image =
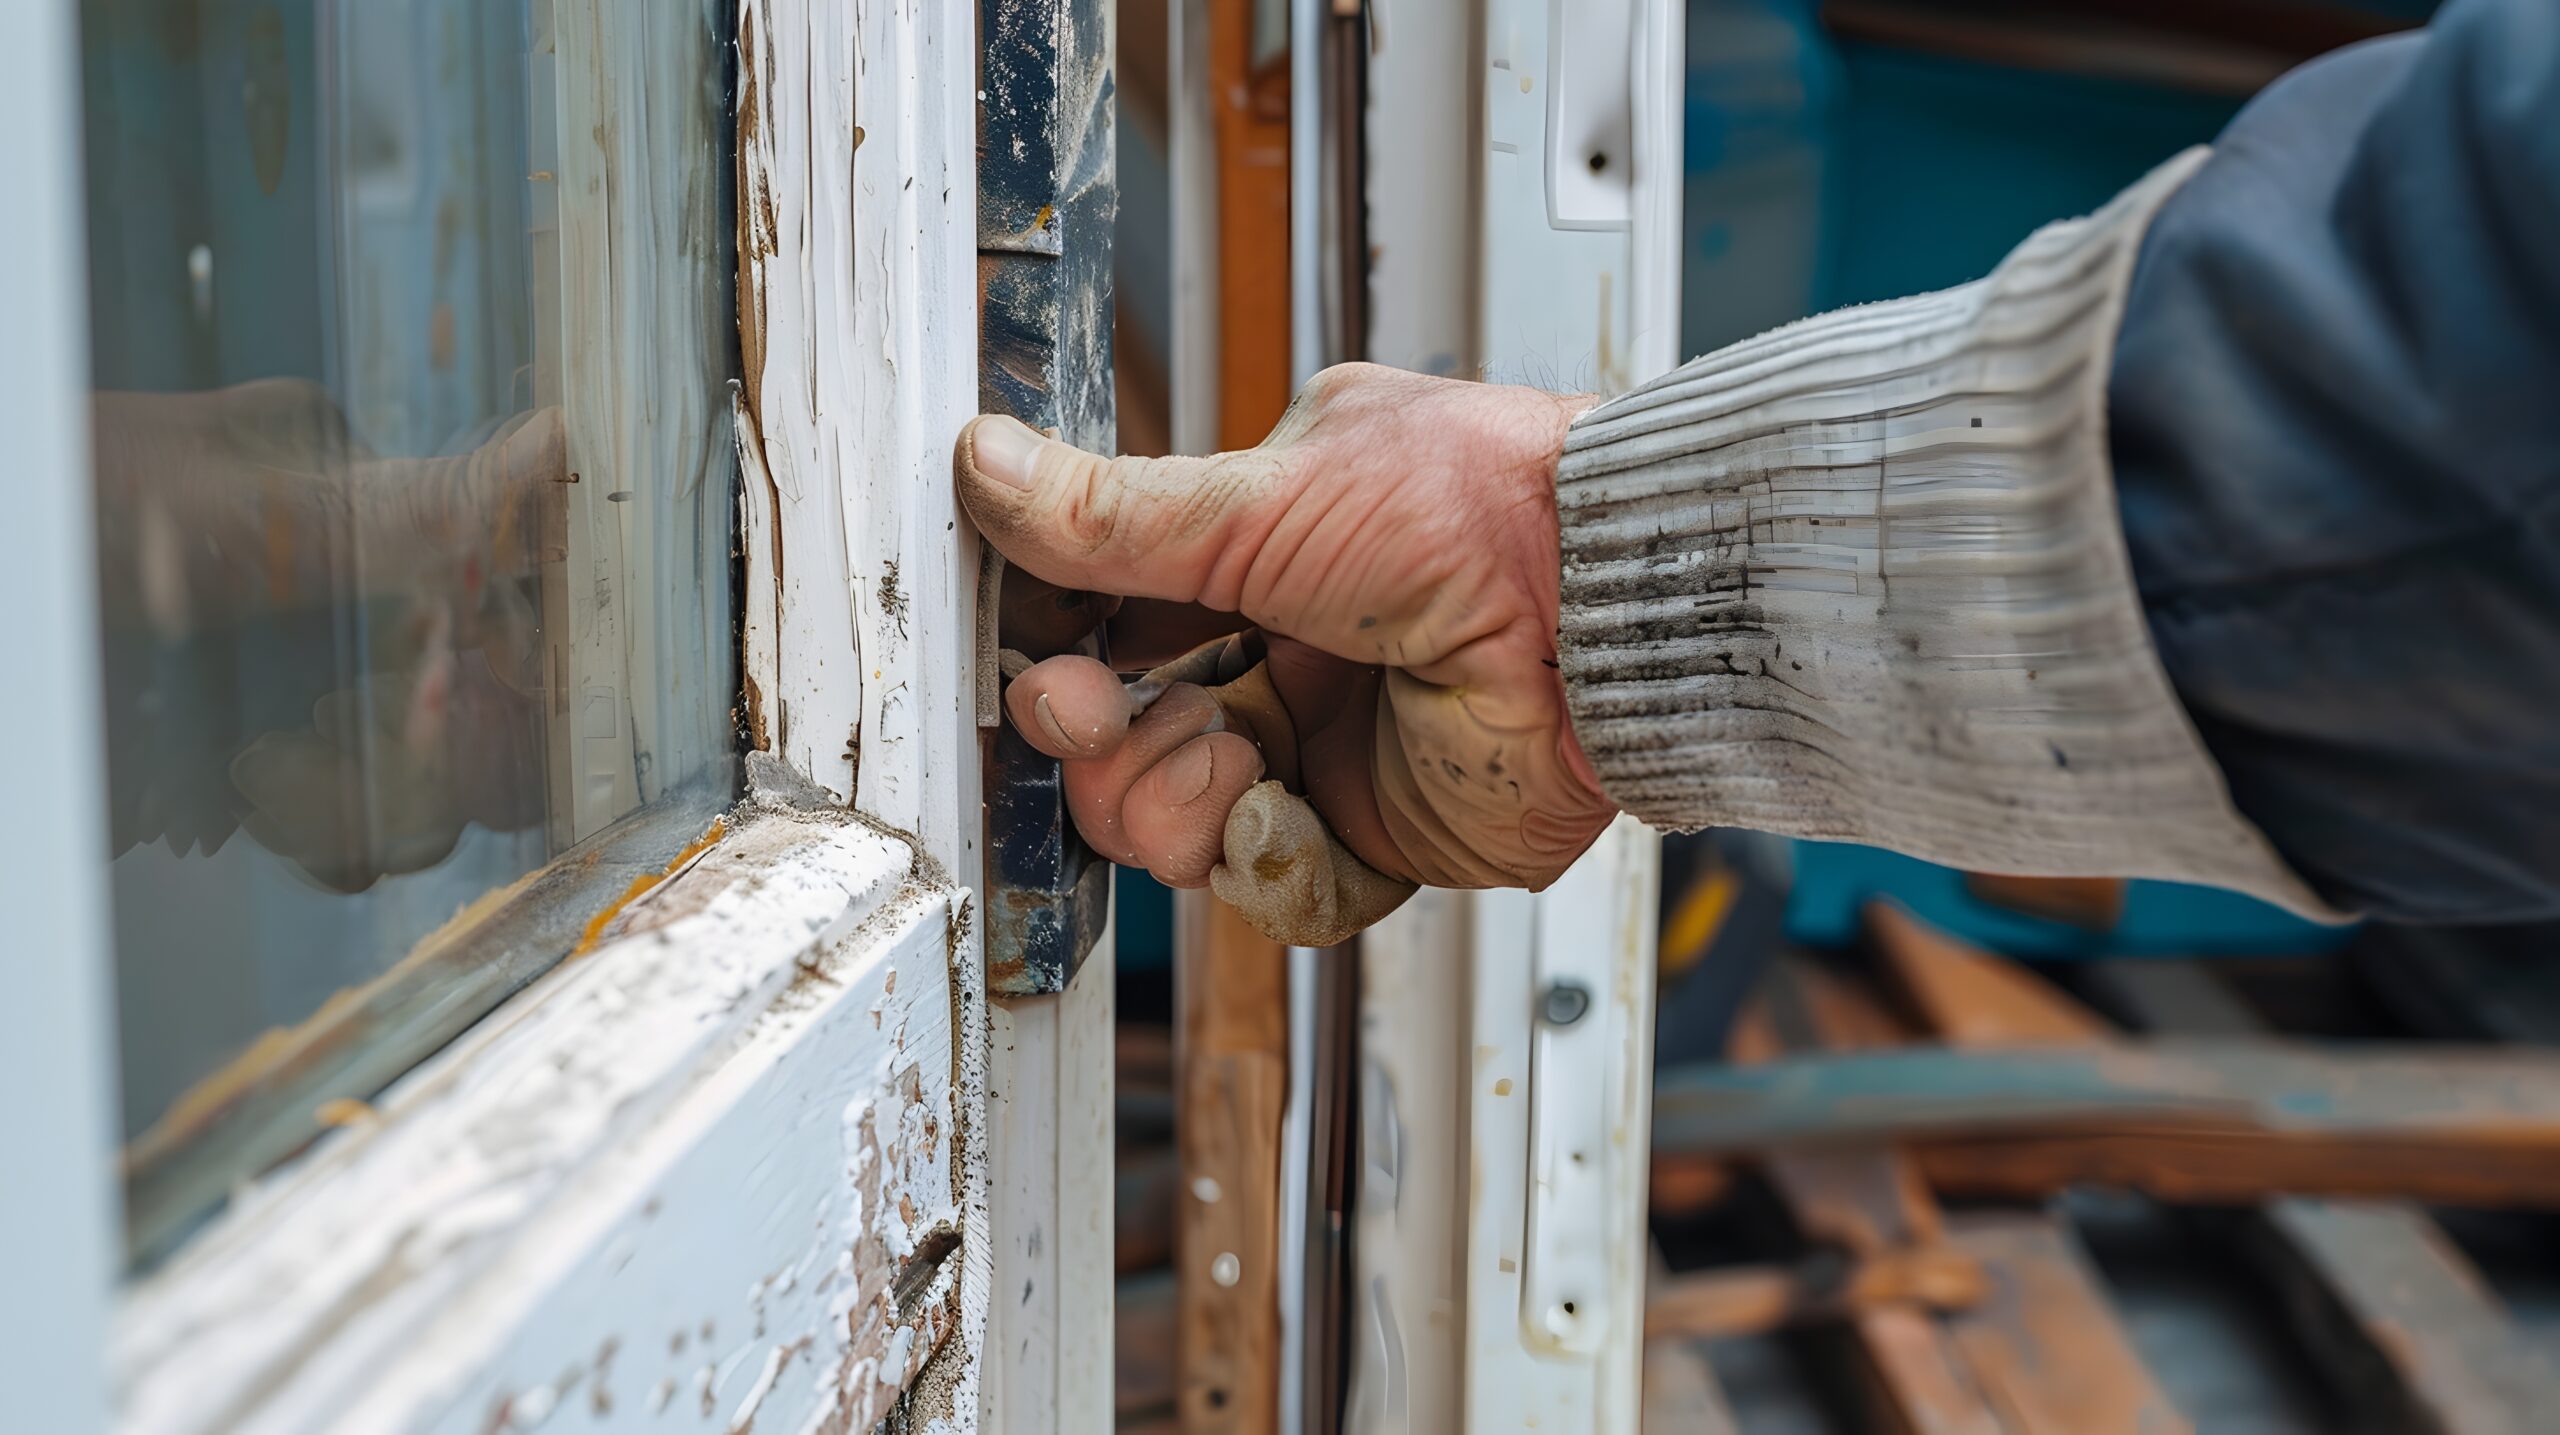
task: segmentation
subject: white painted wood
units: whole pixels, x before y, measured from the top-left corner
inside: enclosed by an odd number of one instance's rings
[[[1066,1435],[1105,1435],[1113,1428],[1116,1258],[1116,932],[1107,931],[1066,995],[1061,1009],[1056,1120],[1062,1133],[1055,1202],[1059,1224],[1056,1262],[1060,1339],[1055,1423],[1014,1427]]]
[[[852,149],[855,295],[847,410],[840,412],[849,554],[865,690],[857,806],[918,836],[927,853],[956,869],[976,867],[981,825],[973,640],[979,545],[959,507],[952,479],[952,444],[976,408],[978,357],[975,237],[975,30],[971,8],[907,0],[859,0],[854,6]]]
[[[1360,1037],[1362,1157],[1358,1174],[1350,1395],[1345,1428],[1363,1435],[1431,1435],[1461,1429],[1465,1243],[1453,1235],[1468,1200],[1466,1136],[1472,1086],[1468,1012],[1473,984],[1469,954],[1479,904],[1470,894],[1426,888],[1363,937]]]
[[[1476,55],[1474,6],[1446,0],[1403,0],[1376,13],[1373,23],[1366,124],[1365,178],[1371,246],[1369,355],[1381,364],[1449,377],[1475,377],[1481,357],[1475,336],[1477,132],[1470,95],[1480,67]]]
[[[1685,33],[1683,11],[1670,0],[1598,0],[1574,7],[1569,25],[1564,7],[1545,0],[1485,0],[1482,94],[1481,287],[1477,295],[1487,377],[1572,391],[1616,393],[1678,362],[1677,220],[1681,175],[1678,63]],[[1588,52],[1605,37],[1618,38],[1628,52],[1602,58]],[[1620,78],[1615,89],[1573,84],[1574,76]],[[1642,137],[1628,154],[1608,154],[1620,134]],[[1670,286],[1668,293],[1638,292],[1638,270],[1647,284]]]
[[[1364,936],[1364,1116],[1393,1134],[1368,1140],[1356,1282],[1351,1429],[1360,1433],[1558,1429],[1633,1435],[1639,1424],[1658,838],[1624,818],[1548,893],[1426,894]],[[1681,13],[1674,0],[1616,0],[1572,9],[1542,1],[1411,0],[1386,17],[1372,64],[1371,236],[1389,272],[1418,282],[1372,284],[1373,328],[1388,362],[1564,389],[1619,389],[1676,363]],[[1544,986],[1571,977],[1595,994],[1591,1011],[1568,1029],[1541,1028],[1535,1015]],[[1421,163],[1440,167],[1399,184],[1382,152],[1411,135],[1438,141]],[[1467,207],[1453,223],[1451,167],[1476,176]],[[1617,118],[1582,112],[1622,72]],[[1586,151],[1616,150],[1597,177],[1619,176],[1620,193],[1593,186]],[[1625,48],[1622,58],[1559,50],[1598,39]],[[1448,62],[1447,45],[1472,57],[1472,72]],[[1583,166],[1569,178],[1552,172],[1566,158]],[[1434,1172],[1465,1172],[1454,1190]]]
[[[636,223],[618,222],[617,191],[641,180],[620,154],[619,128],[647,131],[673,106],[617,106],[613,92],[624,39],[649,29],[645,13],[602,9],[598,0],[535,0],[532,91],[555,96],[552,113],[533,115],[535,185],[548,187],[553,224],[537,231],[536,299],[558,305],[557,329],[536,328],[558,346],[537,355],[536,372],[556,376],[566,438],[568,471],[579,478],[559,495],[566,515],[562,558],[545,564],[544,629],[554,691],[547,721],[554,847],[583,841],[641,802],[633,757],[646,669],[634,665],[649,619],[632,580],[650,528],[649,448],[627,449],[626,405],[659,392],[624,369],[638,336],[621,334],[622,290],[638,279],[686,289],[672,255],[648,253],[660,226],[644,206]],[[640,168],[681,165],[682,148],[642,143]],[[704,135],[692,152],[708,155],[711,136]]]
[[[1634,174],[1629,268],[1635,316],[1629,347],[1637,383],[1671,368],[1686,358],[1680,346],[1680,316],[1683,306],[1683,204],[1685,193],[1686,0],[1636,0],[1630,92]]]
[[[768,550],[748,555],[750,590],[775,575],[772,689],[750,697],[774,753],[869,816],[914,837],[924,858],[957,887],[977,889],[983,869],[974,636],[979,545],[950,484],[950,443],[976,406],[975,169],[975,8],[900,0],[741,0],[741,331],[750,371],[747,389],[775,513]],[[987,1164],[987,1010],[978,924],[960,922],[947,976],[960,1062],[964,1349],[952,1362],[951,1419],[974,1428],[979,1409],[980,1344],[993,1271]],[[749,660],[769,649],[752,626],[761,601],[750,604]]]
[[[1639,824],[1623,819],[1548,892],[1425,893],[1364,936],[1364,1151],[1350,1429],[1364,1435],[1450,1430],[1636,1431],[1640,1411],[1658,838]],[[1588,1013],[1561,1031],[1539,1021],[1540,994],[1558,977],[1578,979],[1594,996]]]
[[[1281,1274],[1276,1294],[1279,1318],[1278,1428],[1282,1435],[1311,1435],[1306,1408],[1309,1341],[1307,1288],[1311,1272],[1308,1236],[1316,1156],[1313,1149],[1318,1029],[1318,964],[1325,958],[1321,948],[1287,947],[1287,1082],[1279,1135],[1280,1144],[1277,1257]],[[1306,38],[1296,34],[1293,45]]]
[[[991,1003],[990,1123],[995,1275],[987,1328],[981,1430],[1009,1435],[1106,1435],[1113,1423],[1115,997],[1113,935],[1107,930],[1063,994]]]
[[[849,818],[764,811],[618,919],[626,934],[553,973],[385,1095],[376,1122],[343,1132],[264,1183],[126,1298],[114,1340],[120,1428],[134,1431],[509,1430],[565,1415],[601,1429],[694,1428],[706,1407],[732,1420],[762,1404],[778,1429],[833,1411],[868,1430],[935,1344],[961,1329],[958,1261],[931,1261],[935,1232],[960,1230],[964,1192],[951,1155],[963,1126],[945,972],[965,895],[932,878],[907,842]]]
[[[537,164],[536,187],[552,189],[556,222],[536,273],[556,276],[556,296],[538,282],[536,300],[557,302],[559,352],[540,355],[537,369],[556,369],[567,444],[565,557],[551,568],[564,580],[551,629],[560,648],[553,674],[569,691],[551,715],[555,812],[570,819],[558,837],[578,842],[710,767],[728,746],[729,685],[705,679],[728,643],[705,624],[728,617],[728,605],[703,598],[702,585],[724,578],[730,554],[721,514],[706,511],[730,474],[726,376],[731,338],[723,297],[735,275],[698,230],[720,222],[718,172],[723,135],[716,108],[701,99],[714,49],[689,14],[604,0],[541,0],[532,64],[556,100],[533,124],[550,132],[553,165]]]
[[[742,476],[767,481],[767,494],[746,499],[751,516],[770,509],[770,524],[750,522],[742,557],[751,614],[769,591],[778,629],[769,647],[753,641],[743,697],[752,740],[842,799],[853,796],[853,753],[864,691],[846,530],[853,437],[849,408],[856,298],[851,185],[813,182],[814,174],[852,175],[853,17],[847,8],[774,0],[742,0],[739,13],[739,314],[746,408],[762,451]]]
[[[1479,1059],[1469,1140],[1488,1168],[1524,1171],[1525,1180],[1487,1181],[1468,1217],[1466,1429],[1479,1431],[1569,1428],[1634,1433],[1640,1416],[1643,1300],[1650,1240],[1646,1228],[1659,838],[1639,823],[1623,818],[1548,892],[1481,894],[1476,934],[1473,1047]],[[1564,980],[1580,984],[1592,997],[1587,1014],[1563,1027],[1543,1016],[1545,993]],[[1495,1098],[1492,1084],[1515,1078],[1523,1101]]]
[[[0,837],[0,903],[10,914],[8,992],[0,1017],[0,1148],[7,1151],[0,1195],[0,1389],[7,1390],[10,1426],[54,1435],[91,1435],[105,1428],[104,1336],[117,1249],[111,999],[97,640],[92,614],[96,595],[85,376],[89,373],[80,236],[77,18],[72,6],[48,4],[14,17],[11,45],[0,56],[0,125],[12,138],[0,152],[0,184],[23,208],[0,238],[0,391],[10,394],[8,521],[0,540],[0,611],[12,615],[0,645],[11,694],[0,705],[0,797],[14,817]]]

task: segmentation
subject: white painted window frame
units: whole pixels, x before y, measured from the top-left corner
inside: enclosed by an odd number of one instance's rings
[[[68,480],[26,501],[5,572],[21,698],[0,704],[21,809],[61,814],[40,845],[14,833],[6,881],[17,918],[55,964],[0,1005],[0,1065],[21,1093],[0,1125],[35,1180],[0,1182],[0,1239],[9,1243],[8,1355],[42,1362],[13,1387],[50,1432],[680,1430],[870,1430],[902,1395],[918,1429],[1101,1429],[1108,1418],[1109,1143],[1060,1124],[1061,1110],[1109,1121],[1107,959],[1067,999],[990,1016],[973,906],[981,874],[975,536],[953,500],[948,449],[976,400],[974,7],[901,0],[741,0],[740,290],[751,370],[740,412],[744,670],[773,803],[744,808],[716,843],[626,910],[602,946],[555,969],[387,1091],[366,1116],[250,1186],[164,1266],[114,1291],[107,937],[94,808],[103,785],[93,710],[67,695],[95,692],[91,606],[86,485]],[[0,369],[33,412],[15,428],[30,472],[84,473],[73,8],[62,0],[1,61],[17,143],[0,162],[38,216],[0,245]],[[1047,1279],[1045,1374],[1023,1325],[990,1335],[990,1283],[1029,1267]],[[999,1184],[989,1162],[996,1142],[1025,1169]]]
[[[0,631],[0,664],[12,682],[0,718],[0,801],[21,818],[0,829],[0,907],[10,915],[0,954],[0,1214],[0,1388],[11,1390],[9,1422],[53,1435],[97,1435],[106,1428],[107,1390],[102,1357],[118,1251],[103,752],[95,626],[95,552],[88,471],[87,328],[79,204],[81,138],[75,9],[65,3],[22,7],[0,59],[0,179],[21,209],[0,232],[0,391],[10,395],[8,525],[0,531],[0,611],[15,616]]]

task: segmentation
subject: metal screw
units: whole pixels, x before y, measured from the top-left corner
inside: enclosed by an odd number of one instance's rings
[[[1561,1027],[1575,1024],[1588,1013],[1591,1003],[1590,991],[1580,983],[1569,980],[1560,980],[1549,985],[1541,995],[1539,1013],[1547,1024]]]

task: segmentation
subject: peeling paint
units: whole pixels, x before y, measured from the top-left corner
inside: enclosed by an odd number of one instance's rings
[[[742,1342],[743,1359],[804,1339],[808,1351],[847,1356],[856,1306],[877,1325],[865,1357],[890,1350],[893,1328],[911,1328],[902,1380],[958,1326],[958,1260],[938,1260],[920,1297],[897,1300],[898,1258],[939,1226],[961,1226],[957,1180],[935,1137],[957,1120],[941,1047],[949,1038],[945,992],[932,983],[902,1002],[880,990],[901,952],[943,953],[952,894],[916,884],[913,849],[851,817],[755,811],[643,909],[651,929],[626,933],[538,987],[528,1014],[484,1030],[384,1099],[382,1124],[362,1143],[322,1152],[306,1198],[286,1205],[254,1200],[190,1249],[181,1281],[145,1282],[132,1297],[116,1355],[128,1427],[190,1433],[250,1423],[291,1426],[324,1409],[359,1428],[433,1428],[414,1403],[448,1387],[447,1365],[485,1372],[463,1431],[525,1429],[578,1389],[590,1408],[612,1409],[618,1377],[669,1401],[683,1387],[717,1405],[728,1386],[716,1364],[684,1364],[688,1349],[710,1350],[733,1314],[772,1327],[766,1343]],[[624,1122],[697,1082],[703,1049],[797,1051],[807,1044],[800,1080],[843,1084],[870,1113],[843,1133],[853,1145],[837,1162],[865,1191],[744,1291],[731,1285],[722,1308],[652,1344],[635,1370],[617,1328],[544,1313],[526,1301],[572,1300],[579,1283],[532,1279],[507,1242],[530,1224],[564,1229],[526,1249],[581,1256],[598,1321],[626,1316],[608,1295],[625,1280],[659,1280],[735,1210],[735,1178],[668,1176],[600,1207],[557,1200],[579,1162],[645,1159]],[[825,971],[830,995],[783,1014],[801,960]],[[398,1342],[399,1359],[359,1358],[332,1348],[345,1331]],[[871,1033],[866,1011],[877,1001],[909,1043],[907,1057]],[[800,1276],[842,1264],[851,1278],[822,1294]],[[931,1022],[935,1067],[919,1066],[913,1028]],[[872,1067],[845,1067],[844,1054],[865,1049]],[[334,1338],[297,1340],[306,1319]],[[258,1239],[270,1224],[291,1240]]]
[[[728,1435],[750,1435],[757,1415],[774,1388],[784,1368],[808,1347],[808,1337],[787,1344],[775,1346],[770,1352],[756,1380],[743,1397],[729,1419]]]

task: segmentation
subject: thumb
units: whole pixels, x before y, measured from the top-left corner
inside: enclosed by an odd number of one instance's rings
[[[955,452],[955,476],[961,501],[983,533],[1010,562],[1063,587],[1234,608],[1233,588],[1285,508],[1293,486],[1283,454],[1271,447],[1195,458],[1104,458],[1043,436],[1008,416],[975,418],[961,433]]]

